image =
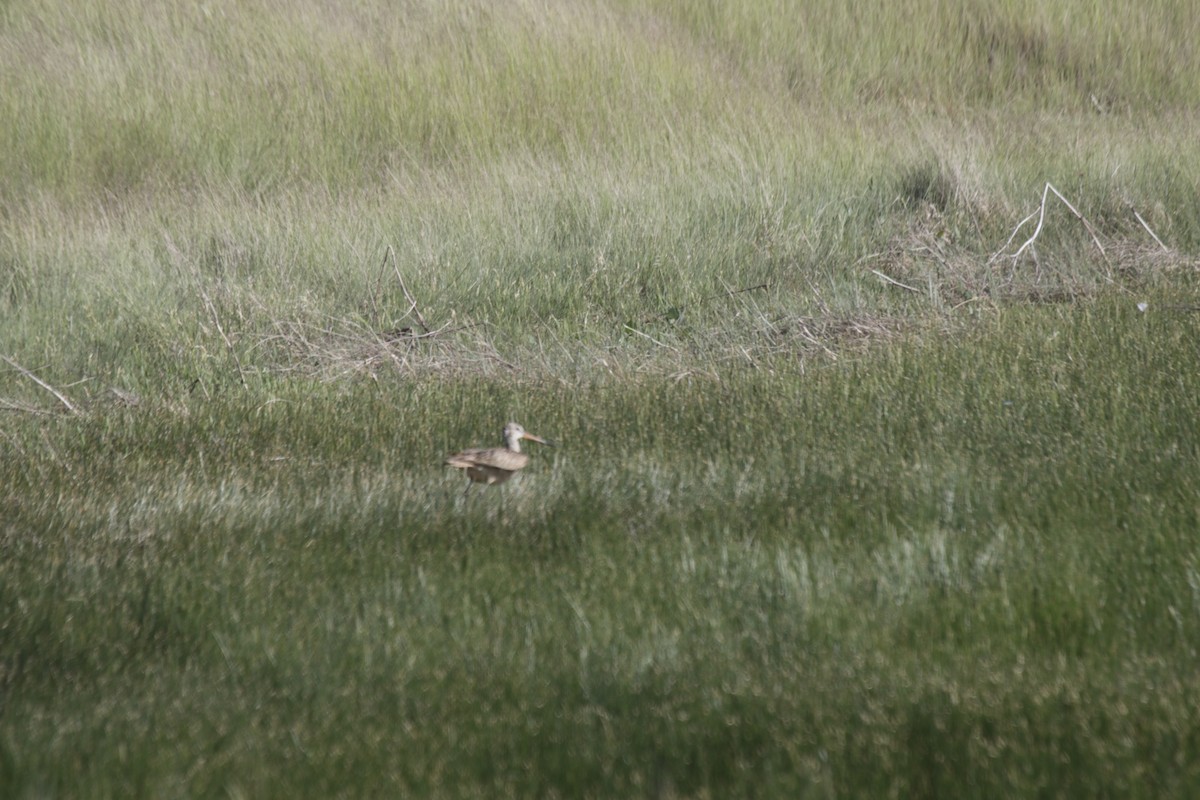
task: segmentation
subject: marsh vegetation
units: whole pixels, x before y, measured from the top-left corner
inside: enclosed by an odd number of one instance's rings
[[[0,796],[178,796],[1186,796],[1200,791],[1200,513],[1197,255],[1200,251],[1200,27],[1184,1],[1102,9],[1082,0],[890,4],[868,13],[837,2],[210,3],[45,2],[0,7],[0,576]],[[510,418],[556,441],[507,485],[471,491],[439,464],[447,452],[490,444]]]

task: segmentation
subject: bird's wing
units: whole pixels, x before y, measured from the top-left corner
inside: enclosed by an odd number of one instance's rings
[[[515,471],[524,467],[528,462],[529,458],[527,454],[513,452],[504,448],[493,448],[489,449],[469,449],[450,456],[445,460],[446,465],[462,468],[477,466],[491,467],[508,471]]]

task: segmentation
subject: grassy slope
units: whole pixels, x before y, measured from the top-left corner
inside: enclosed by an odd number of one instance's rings
[[[266,337],[333,318],[385,330],[407,307],[389,271],[377,282],[386,246],[433,319],[485,322],[505,335],[485,337],[512,360],[524,351],[541,363],[545,348],[509,338],[544,329],[599,348],[613,344],[628,323],[706,304],[689,336],[734,340],[748,327],[710,297],[726,289],[772,283],[772,292],[753,295],[759,317],[904,314],[908,304],[881,290],[871,267],[950,293],[949,303],[987,293],[1090,292],[1110,275],[1088,259],[1087,239],[1059,207],[1044,241],[1058,267],[1014,274],[983,265],[1052,180],[1106,234],[1135,247],[1154,247],[1131,214],[1137,209],[1171,246],[1193,253],[1200,238],[1193,114],[1200,77],[1186,18],[1171,4],[1097,18],[1073,6],[942,15],[935,6],[852,19],[828,9],[821,24],[770,5],[678,11],[618,7],[421,5],[398,17],[369,6],[350,14],[265,4],[117,14],[106,7],[7,9],[0,58],[12,81],[0,100],[0,202],[4,210],[0,283],[8,348],[39,364],[62,365],[61,381],[87,374],[142,391],[163,383],[134,352],[93,355],[106,342],[141,339],[196,374],[210,353],[228,350],[216,321],[249,362]],[[295,346],[282,356],[268,348],[264,368],[295,360]]]
[[[593,794],[1188,794],[1197,788],[1198,511],[1193,260],[1200,243],[1194,117],[1200,86],[1195,16],[1180,2],[1105,12],[1066,0],[946,9],[928,1],[857,17],[838,4],[411,4],[402,14],[365,2],[352,10],[259,3],[117,13],[107,4],[5,6],[0,18],[0,246],[0,352],[35,370],[85,409],[79,416],[9,412],[0,422],[0,795]],[[468,497],[434,466],[447,449],[483,440],[509,416],[563,442],[505,490]],[[989,262],[1050,179],[1097,225],[1108,257],[1055,205],[1034,260]],[[0,399],[45,410],[57,401],[15,370],[0,371]],[[415,324],[392,264],[441,336],[389,345],[386,329]],[[1130,211],[1141,213],[1173,251],[1159,254]],[[920,291],[882,284],[874,269]]]

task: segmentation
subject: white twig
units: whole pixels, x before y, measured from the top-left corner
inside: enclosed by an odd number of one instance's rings
[[[875,269],[870,269],[871,272],[886,282],[903,289],[920,294],[921,290],[906,284],[900,282]]]
[[[1034,217],[1038,215],[1038,210],[1034,210],[1016,226],[1008,239],[999,251],[990,258],[988,264],[1000,257],[1000,256],[1011,244],[1013,240],[1022,227]]]
[[[1170,252],[1169,248],[1164,244],[1141,216],[1136,209],[1132,209],[1133,214],[1137,220],[1147,232],[1162,249],[1165,252]]]
[[[1014,262],[1020,257],[1021,253],[1035,241],[1040,234],[1044,221],[1046,200],[1046,196],[1049,188],[1048,182],[1043,192],[1042,198],[1038,212],[1038,221],[1033,233],[1011,257]]]
[[[78,408],[63,394],[31,372],[19,364],[13,359],[7,356],[0,356],[9,365],[47,391],[54,395],[71,414],[79,414]]]
[[[413,314],[417,322],[426,333],[430,333],[431,330],[419,310],[417,302],[407,288],[399,270],[397,260],[393,249],[389,243],[385,251],[384,260],[386,261],[389,253],[391,256],[393,270],[402,291],[405,297],[410,304],[409,313]]]
[[[637,335],[642,336],[658,346],[671,350],[677,353],[680,352],[678,348],[662,342],[649,335],[626,324],[623,328]]]
[[[1010,258],[1015,262],[1025,250],[1033,244],[1040,234],[1044,223],[1048,194],[1052,192],[1071,212],[1084,226],[1103,258],[1107,259],[1106,253],[1093,227],[1074,206],[1051,183],[1047,182],[1044,188],[1039,208],[1019,223],[1005,244],[992,260],[999,256],[1011,243],[1020,229],[1034,216],[1038,216],[1038,222],[1033,233],[1018,249]]]
[[[201,295],[204,304],[237,369],[239,374],[239,379],[242,385],[246,386],[245,373],[241,360],[231,340],[224,330],[214,303],[197,276],[197,288]]]
[[[1054,187],[1050,183],[1046,183],[1046,187],[1055,194],[1082,223],[1091,236],[1102,257],[1107,258],[1106,253],[1095,231],[1091,225],[1075,207]]]

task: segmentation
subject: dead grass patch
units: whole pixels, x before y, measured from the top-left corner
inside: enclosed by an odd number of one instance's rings
[[[1165,246],[1131,209],[1129,228],[1113,233],[1100,232],[1077,213],[1089,243],[1063,239],[1061,227],[1078,224],[1068,216],[1045,220],[1045,228],[1055,227],[1056,236],[1044,255],[1037,249],[1039,231],[1027,234],[1018,227],[1007,246],[988,258],[962,243],[956,232],[958,222],[932,202],[925,202],[922,211],[912,217],[902,232],[892,237],[886,250],[861,259],[860,265],[900,292],[906,290],[947,306],[983,299],[1014,302],[1061,302],[1089,297],[1106,287],[1119,286],[1129,289],[1149,283],[1158,277],[1186,270],[1195,271],[1200,263],[1195,257]],[[1077,265],[1065,270],[1064,264]]]
[[[297,320],[278,320],[272,323],[270,332],[260,337],[253,347],[269,365],[268,370],[281,374],[297,374],[324,381],[334,381],[356,376],[375,379],[384,372],[397,372],[404,375],[438,374],[448,376],[466,373],[485,376],[518,370],[517,366],[504,358],[481,332],[485,326],[473,324],[449,326],[426,333],[405,325],[379,331],[361,321],[352,319],[330,319],[321,324]]]

